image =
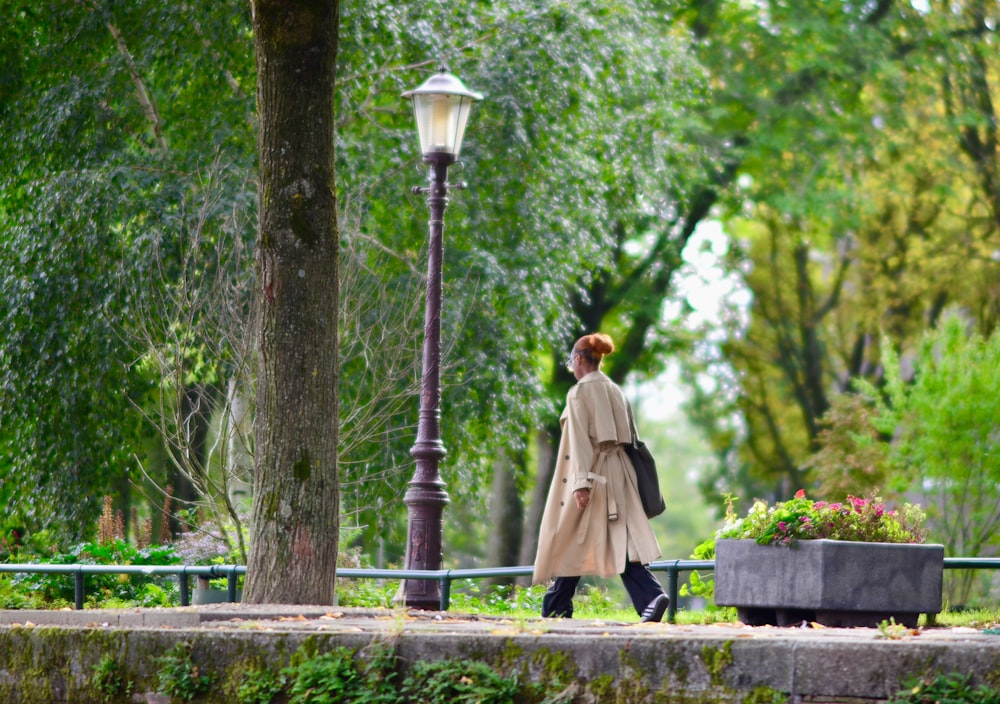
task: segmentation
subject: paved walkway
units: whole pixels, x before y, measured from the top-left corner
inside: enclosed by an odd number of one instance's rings
[[[845,643],[884,641],[953,643],[977,643],[1000,647],[1000,628],[989,629],[932,627],[916,629],[890,628],[883,632],[876,628],[826,628],[816,624],[804,624],[797,627],[747,626],[737,623],[701,625],[570,619],[510,618],[400,609],[368,609],[322,606],[278,605],[251,605],[227,603],[184,607],[161,608],[59,610],[0,610],[0,625],[48,625],[129,628],[178,628],[225,629],[255,627],[286,630],[343,631],[373,633],[417,633],[497,635],[503,633],[521,633],[580,636],[642,636],[662,638],[730,638],[802,641],[811,640]]]

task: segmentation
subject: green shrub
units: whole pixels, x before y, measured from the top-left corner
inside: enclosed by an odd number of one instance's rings
[[[130,698],[132,693],[133,683],[122,674],[120,664],[112,655],[106,654],[94,669],[90,682],[100,696],[102,701],[108,703]]]
[[[286,682],[286,675],[266,670],[251,670],[243,674],[243,680],[237,689],[236,694],[237,704],[271,704],[284,689]]]
[[[290,704],[333,704],[341,702],[347,703],[355,701],[354,696],[360,689],[362,679],[353,662],[353,652],[345,647],[340,647],[332,652],[320,655],[305,661],[295,669],[290,690]]]
[[[184,701],[192,701],[196,696],[207,693],[212,685],[213,679],[209,674],[202,672],[198,665],[191,660],[191,645],[186,643],[177,643],[166,655],[158,659],[160,666],[158,674],[159,682],[159,692]]]
[[[497,586],[484,592],[479,581],[469,579],[457,584],[451,595],[450,608],[464,613],[485,614],[500,616],[514,615],[520,612],[540,614],[542,599],[546,589],[545,585],[536,585],[531,587],[511,586]],[[579,598],[586,599],[586,595],[580,594]]]
[[[176,585],[169,576],[134,574],[98,574],[84,576],[84,586],[88,607],[115,605],[122,606],[160,606],[177,604],[180,600]],[[48,564],[64,565],[79,564],[112,565],[170,565],[178,562],[171,546],[155,546],[139,549],[119,538],[100,542],[83,543],[72,546],[68,551],[56,554],[44,561]],[[22,573],[12,576],[11,585],[18,592],[35,595],[36,604],[56,609],[74,602],[74,582],[72,576],[56,574]],[[148,585],[155,585],[156,589],[150,589]]]
[[[433,662],[420,662],[415,664],[411,673],[403,683],[402,691],[407,700],[424,704],[513,704],[520,690],[516,677],[507,678],[500,675],[485,663],[469,660],[453,660]]]
[[[375,644],[369,648],[364,657],[356,657],[355,652],[345,647],[340,647],[330,652],[312,658],[282,671],[289,684],[290,704],[395,704],[401,700],[394,682],[396,677],[396,657],[393,648],[384,644]]]
[[[350,579],[337,577],[337,603],[342,606],[366,608],[393,608],[393,599],[399,587],[400,581],[394,580],[383,581],[372,579]]]
[[[971,683],[971,676],[954,673],[949,674],[939,674],[931,678],[918,679],[908,684],[907,688],[899,692],[890,699],[886,704],[1000,704],[1000,692],[984,685],[974,687]]]

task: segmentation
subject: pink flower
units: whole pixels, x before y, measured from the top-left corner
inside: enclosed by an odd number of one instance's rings
[[[804,489],[799,489],[795,494],[795,498],[798,499],[805,498],[806,494]]]
[[[778,524],[778,529],[783,532],[787,531],[787,526],[786,522],[782,521],[781,520]]]
[[[846,502],[849,508],[855,511],[860,513],[864,509],[866,502],[862,499],[849,495]]]

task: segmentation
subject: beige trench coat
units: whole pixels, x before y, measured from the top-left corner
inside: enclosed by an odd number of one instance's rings
[[[622,574],[627,560],[647,564],[661,556],[660,548],[641,504],[633,468],[621,445],[631,441],[626,398],[621,389],[602,372],[596,371],[583,377],[568,393],[566,406],[560,419],[561,435],[557,461],[540,528],[538,549],[534,565],[533,584],[541,583],[553,577],[595,575],[605,578]],[[591,489],[591,500],[583,511],[577,508],[572,492],[581,488]]]

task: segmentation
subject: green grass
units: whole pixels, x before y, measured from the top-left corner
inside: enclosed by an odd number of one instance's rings
[[[953,611],[945,609],[930,622],[925,616],[921,616],[920,626],[951,628],[958,627],[966,627],[980,629],[995,629],[1000,628],[1000,606],[986,608],[966,609]]]
[[[453,593],[449,612],[457,616],[461,614],[496,616],[520,620],[540,617],[542,595],[546,592],[544,585],[527,588],[519,587],[483,592],[476,583],[470,581],[459,591]],[[602,586],[583,584],[574,599],[574,618],[628,623],[638,621],[638,617],[631,605],[623,604],[618,595]],[[919,626],[944,628],[965,627],[983,629],[1000,628],[1000,606],[995,607],[952,611],[945,609],[933,619],[921,616]],[[677,610],[674,623],[690,625],[736,622],[736,613],[734,608],[709,608],[702,610]]]
[[[482,590],[478,583],[468,579],[452,592],[449,613],[503,617],[520,620],[540,617],[542,600],[546,588],[544,584],[531,587],[504,587],[491,590]],[[609,589],[603,585],[583,582],[574,598],[574,618],[579,619],[630,623],[639,621],[639,617],[626,598],[616,589]],[[679,624],[701,624],[731,622],[735,621],[735,609],[712,609],[694,611],[678,610],[674,621]]]

